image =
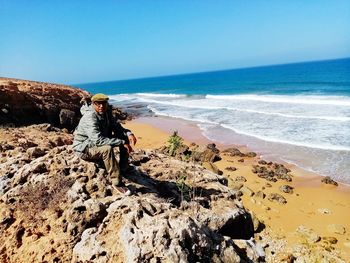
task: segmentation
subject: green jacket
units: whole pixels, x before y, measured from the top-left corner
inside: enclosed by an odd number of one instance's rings
[[[129,142],[128,141],[127,137],[132,134],[130,131],[122,127],[113,117],[109,109],[105,114],[101,115],[96,112],[92,105],[88,106],[84,105],[81,110],[81,112],[83,115],[74,133],[73,150],[78,153],[83,153],[87,147],[101,146],[106,145],[111,145],[112,147],[122,145]]]

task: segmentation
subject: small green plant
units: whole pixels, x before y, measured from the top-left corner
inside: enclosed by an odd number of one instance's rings
[[[177,149],[182,145],[183,139],[183,138],[179,136],[177,131],[174,131],[173,133],[168,140],[168,146],[169,154],[172,156],[174,156]]]
[[[185,154],[184,157],[184,161],[189,162],[190,160],[191,155],[189,154]]]
[[[187,176],[186,175],[182,175],[177,179],[176,184],[176,185],[181,193],[182,200],[186,200],[187,201],[191,199],[191,195],[192,187],[191,187],[187,184],[186,183]]]

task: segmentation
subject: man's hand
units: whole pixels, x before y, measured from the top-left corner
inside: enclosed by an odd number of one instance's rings
[[[126,151],[130,154],[132,151],[133,153],[133,148],[129,145],[131,144],[124,144],[124,147],[128,150]]]
[[[131,145],[136,145],[137,140],[135,136],[133,135],[135,134],[132,134],[128,136],[128,139]]]

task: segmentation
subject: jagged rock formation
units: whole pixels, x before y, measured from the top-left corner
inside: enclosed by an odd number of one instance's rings
[[[1,130],[0,165],[0,208],[1,212],[0,227],[0,258],[2,262],[193,262],[241,262],[258,261],[264,258],[263,249],[254,241],[254,226],[251,214],[246,211],[236,196],[237,192],[228,188],[223,177],[207,170],[193,161],[183,161],[175,159],[157,151],[138,151],[133,155],[134,171],[125,176],[133,192],[132,196],[122,196],[114,191],[105,170],[96,164],[79,159],[70,148],[72,136],[48,125],[35,125],[18,129],[8,128]]]
[[[79,103],[85,99],[89,99],[91,94],[83,90],[69,86],[57,84],[39,82],[4,78],[0,78],[0,125],[11,126],[17,126],[44,123],[49,123],[56,127],[63,128],[67,128],[70,132],[76,127],[81,116],[80,111],[81,104]],[[119,120],[130,120],[133,116],[116,107],[112,107],[112,114]]]
[[[25,125],[37,123],[50,123],[58,127],[63,127],[71,130],[75,127],[79,118],[80,100],[84,97],[88,97],[89,93],[83,90],[64,85],[13,79],[0,78],[0,124],[7,124],[11,123],[15,125]]]

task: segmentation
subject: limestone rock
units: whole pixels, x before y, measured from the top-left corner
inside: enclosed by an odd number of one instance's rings
[[[215,173],[216,174],[221,175],[224,173],[219,169],[218,168],[214,163],[206,162],[205,162],[201,165],[207,169]]]
[[[37,147],[32,147],[27,149],[27,155],[28,153],[29,157],[34,158],[40,157],[46,154],[44,149]]]
[[[255,157],[258,155],[254,152],[249,152],[245,155],[248,157]]]
[[[268,200],[272,202],[276,202],[280,204],[286,204],[287,202],[287,200],[281,195],[276,193],[272,193],[268,195]]]
[[[261,178],[263,178],[271,182],[275,182],[279,179],[284,180],[290,182],[292,181],[292,176],[289,174],[291,170],[283,166],[285,165],[274,163],[271,167],[269,166],[253,165],[252,172],[256,174]],[[264,163],[266,162],[261,162]]]
[[[232,189],[236,190],[240,190],[244,185],[245,184],[238,182],[236,182],[232,184],[231,187]],[[244,193],[242,192],[241,192],[242,194]]]
[[[236,156],[243,157],[245,156],[239,149],[235,148],[228,148],[224,150],[223,149],[223,153],[224,153],[230,156]]]
[[[208,162],[213,163],[213,162],[221,160],[221,158],[219,154],[219,150],[212,144],[210,144],[206,146],[200,146],[192,150],[192,158],[194,161],[203,162]]]
[[[309,243],[315,243],[321,240],[321,237],[311,229],[306,227],[302,225],[297,228],[296,232],[300,235]]]
[[[245,182],[248,180],[243,176],[238,176],[233,179],[237,182]]]
[[[257,191],[254,196],[258,198],[264,199],[266,195],[263,191]]]
[[[226,167],[225,170],[230,171],[236,171],[237,169],[237,168],[230,166],[228,167]]]
[[[295,258],[292,253],[282,252],[283,253],[278,253],[275,258],[276,262],[291,263],[295,262]]]
[[[65,109],[61,109],[59,115],[59,123],[61,127],[74,127],[77,123],[77,114],[73,110]]]
[[[321,181],[322,183],[329,184],[336,186],[338,186],[338,183],[332,179],[328,176],[324,177]]]
[[[343,235],[346,233],[346,230],[344,226],[340,224],[331,224],[327,226],[327,230],[331,233],[333,233]]]
[[[24,125],[47,122],[57,126],[65,127],[71,130],[77,125],[77,120],[74,116],[79,116],[80,102],[81,98],[89,95],[88,93],[80,89],[62,85],[39,82],[10,79],[1,78],[2,82],[0,86],[0,108],[6,107],[7,113],[0,111],[0,119],[2,123],[13,123],[17,125]]]
[[[248,187],[247,186],[243,186],[240,190],[241,190],[243,194],[248,196],[252,196],[254,195],[254,191]]]
[[[72,139],[72,135],[59,130],[49,131],[43,126],[32,126],[28,128],[20,128],[8,131],[10,135],[15,133],[26,138],[45,150],[46,154],[33,159],[35,150],[17,149],[6,151],[6,156],[12,156],[0,165],[0,186],[2,190],[0,206],[2,220],[0,224],[1,257],[4,262],[22,262],[24,257],[29,262],[80,262],[169,262],[226,262],[248,260],[253,261],[259,255],[258,246],[254,240],[254,223],[250,215],[237,199],[237,191],[228,188],[226,178],[205,169],[197,163],[184,162],[153,151],[136,151],[134,156],[138,156],[139,163],[125,178],[134,195],[124,197],[112,190],[106,170],[94,163],[84,161],[76,156],[69,145],[56,146],[49,141]],[[247,255],[243,257],[233,244],[236,239],[252,239],[252,244],[246,244]],[[9,136],[9,144],[19,147],[20,142]]]
[[[88,229],[87,229],[82,233],[81,240],[74,246],[73,251],[74,261],[79,262],[79,261],[88,262],[92,261],[95,262],[108,262],[107,254],[105,250],[103,248],[101,242],[100,242],[96,239],[97,233],[97,228],[90,228]]]
[[[292,194],[293,192],[293,190],[294,188],[288,185],[283,185],[278,189],[281,191],[285,193],[287,193]]]
[[[237,246],[247,255],[247,259],[246,259],[249,263],[249,259],[253,259],[253,262],[265,262],[265,253],[263,249],[259,243],[255,242],[255,240],[251,239],[249,240],[235,240],[234,243]],[[230,262],[232,261],[227,261]]]
[[[334,237],[322,237],[322,240],[328,243],[333,244],[335,244],[339,241]]]
[[[253,212],[251,212],[251,215],[253,223],[254,228],[254,232],[257,232],[258,230],[262,225],[262,224],[255,213]]]

